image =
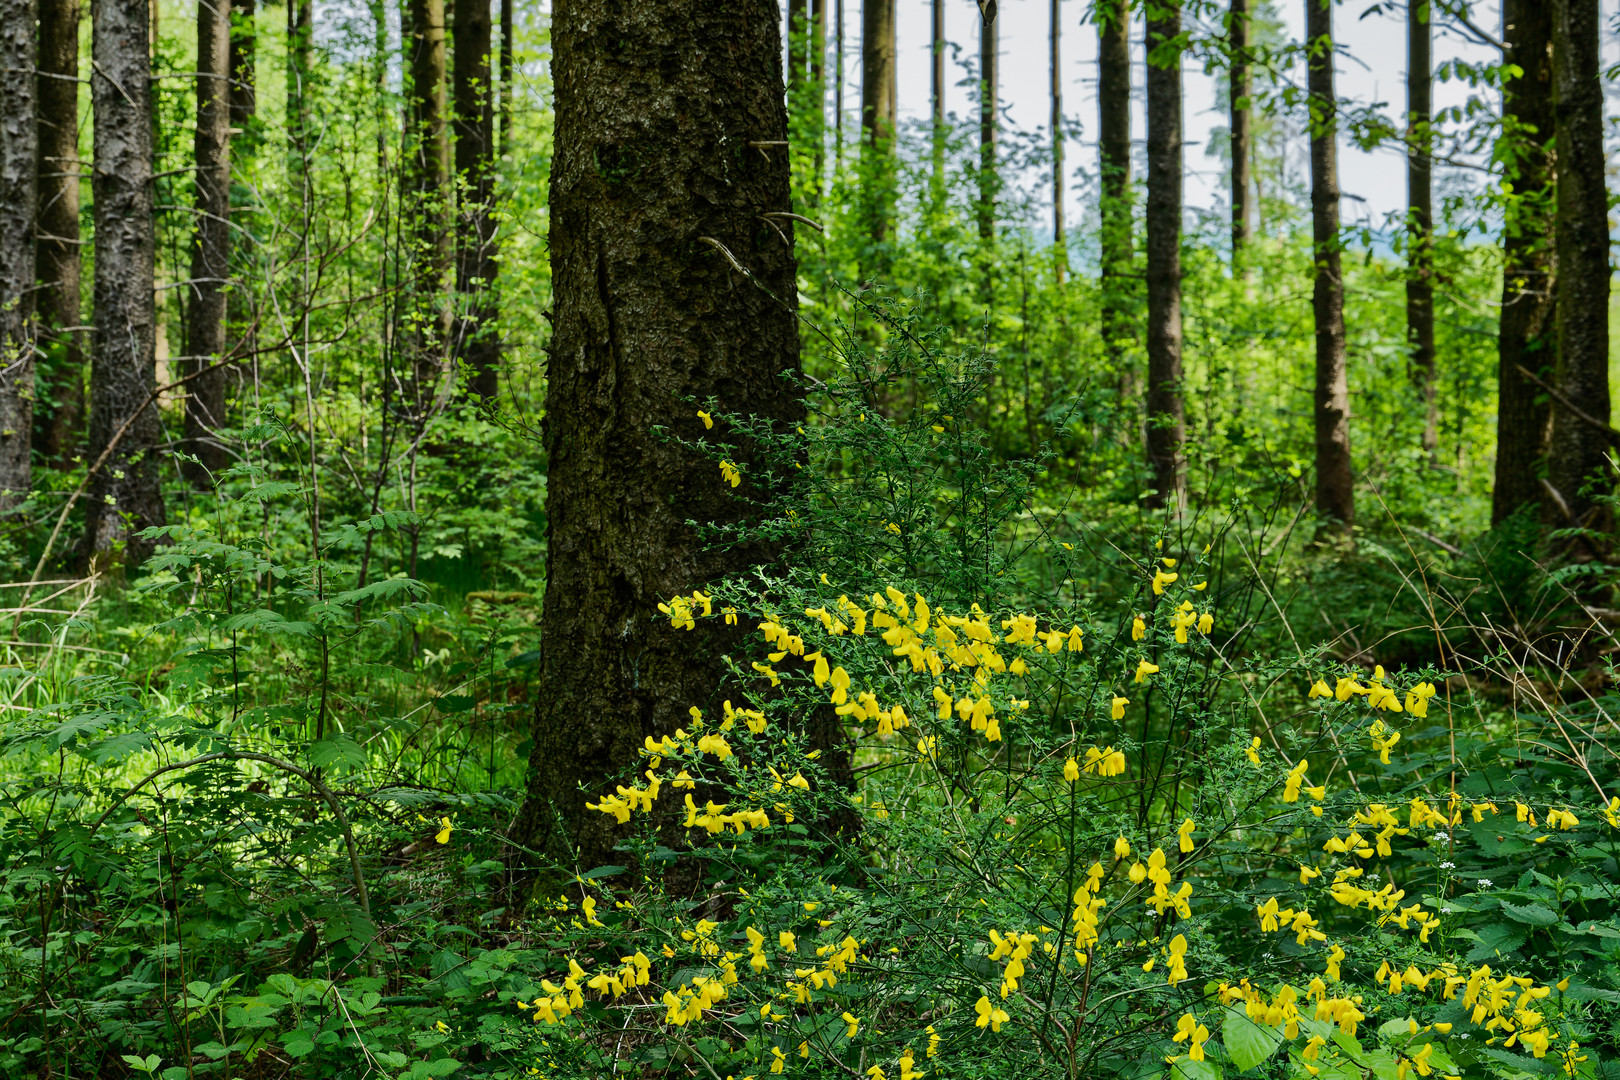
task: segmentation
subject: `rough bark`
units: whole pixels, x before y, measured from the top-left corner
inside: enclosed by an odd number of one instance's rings
[[[80,183],[81,166],[78,150],[79,32],[82,9],[78,0],[39,0],[38,102],[37,229],[35,244],[36,274],[40,287],[36,295],[36,329],[42,362],[35,375],[37,388],[33,433],[34,448],[43,463],[62,467],[81,451],[84,435],[84,358],[81,326]]]
[[[1306,0],[1306,34],[1309,47],[1307,86],[1310,114],[1310,158],[1314,272],[1313,311],[1315,330],[1315,388],[1314,401],[1317,510],[1327,531],[1348,531],[1354,520],[1354,492],[1348,423],[1349,413],[1340,236],[1340,193],[1337,172],[1332,0]]]
[[[495,182],[493,96],[491,92],[491,56],[492,38],[490,0],[457,0],[454,11],[455,27],[454,87],[455,167],[461,179],[456,281],[460,302],[453,339],[457,361],[469,371],[469,392],[486,400],[497,394],[500,354],[494,284],[498,271],[496,225],[494,216]]]
[[[447,302],[448,280],[454,259],[449,225],[453,203],[449,181],[450,155],[446,105],[446,48],[443,0],[409,0],[409,50],[408,133],[411,209],[414,222],[412,251],[410,352],[416,378],[417,408],[419,417],[437,393],[447,364],[451,311]]]
[[[980,164],[978,182],[978,228],[981,239],[988,240],[994,236],[999,178],[997,155],[998,107],[999,99],[999,25],[997,0],[980,0],[981,22],[980,47]]]
[[[1231,236],[1233,264],[1240,276],[1249,276],[1244,254],[1253,237],[1250,191],[1251,183],[1251,116],[1252,72],[1248,40],[1251,0],[1231,0],[1228,22],[1230,137],[1230,192],[1232,223]]]
[[[777,218],[790,243],[759,215],[789,209],[788,155],[749,146],[787,137],[778,14],[772,0],[558,0],[554,10],[555,149],[550,192],[554,320],[544,442],[549,464],[546,590],[527,798],[510,831],[515,842],[582,870],[610,861],[620,827],[583,804],[634,768],[642,741],[688,722],[688,706],[713,707],[726,678],[721,656],[741,645],[744,627],[679,631],[655,612],[657,603],[776,557],[765,547],[708,549],[685,521],[736,521],[741,507],[713,461],[658,433],[694,440],[710,438],[695,412],[713,398],[719,412],[751,414],[795,425],[804,412],[783,372],[799,366],[791,221]],[[750,453],[742,451],[743,491],[758,495]],[[743,265],[763,289],[733,269],[726,253]]]
[[[1098,146],[1101,179],[1100,226],[1102,293],[1101,325],[1106,355],[1127,386],[1133,381],[1127,373],[1125,354],[1131,339],[1131,265],[1133,260],[1130,121],[1131,90],[1128,0],[1098,0],[1095,11],[1099,32],[1098,84],[1099,112]]]
[[[1180,33],[1180,4],[1175,0],[1151,0],[1147,23],[1148,63],[1146,73],[1147,144],[1146,239],[1148,381],[1146,395],[1146,450],[1155,488],[1146,503],[1150,508],[1180,511],[1185,499],[1184,454],[1185,421],[1181,388],[1182,374],[1181,269],[1180,256],[1183,175],[1182,150],[1182,87],[1180,50],[1175,40]]]
[[[1408,207],[1407,338],[1412,378],[1424,410],[1423,447],[1432,454],[1438,445],[1438,422],[1433,282],[1432,172],[1430,127],[1432,110],[1432,4],[1427,0],[1410,0],[1408,5],[1407,136]]]
[[[897,129],[896,0],[862,0],[862,123],[864,139],[871,145],[891,142]]]
[[[1542,0],[1506,0],[1503,13],[1505,59],[1523,72],[1504,85],[1504,114],[1507,127],[1500,154],[1504,162],[1504,178],[1514,190],[1505,207],[1503,230],[1503,289],[1498,341],[1499,402],[1492,521],[1494,526],[1525,506],[1543,502],[1540,472],[1546,452],[1551,418],[1550,399],[1537,384],[1520,372],[1521,367],[1550,382],[1554,377],[1557,344],[1554,330],[1555,236],[1552,207],[1553,161],[1551,147],[1555,124],[1552,58],[1553,23],[1551,6]]]
[[[1610,419],[1608,325],[1611,270],[1603,141],[1603,91],[1599,65],[1600,13],[1598,0],[1554,0],[1557,175],[1556,187],[1558,272],[1556,296],[1558,359],[1556,384],[1566,399],[1577,403],[1587,415],[1607,425]],[[1548,478],[1568,508],[1573,522],[1598,529],[1609,528],[1609,516],[1597,499],[1612,488],[1612,471],[1607,460],[1609,442],[1606,432],[1554,402],[1552,416]],[[1589,482],[1595,490],[1582,493]]]
[[[150,550],[150,543],[135,536],[139,530],[162,523],[164,516],[156,448],[161,436],[160,418],[152,393],[155,388],[154,237],[151,84],[148,29],[149,12],[145,0],[97,0],[92,6],[93,207],[95,239],[89,452],[92,462],[106,452],[105,464],[92,476],[86,504],[86,551],[95,562],[117,562],[121,546],[124,565],[137,565]]]
[[[500,47],[500,107],[498,119],[499,131],[498,152],[503,155],[512,151],[511,143],[515,96],[514,71],[515,30],[514,11],[514,0],[501,0],[500,13],[501,40]]]
[[[35,216],[38,186],[38,156],[35,60],[35,0],[0,0],[0,515],[26,499],[30,488],[34,393]]]
[[[1050,117],[1053,155],[1052,170],[1054,242],[1056,254],[1056,278],[1059,285],[1063,284],[1066,275],[1065,180],[1061,63],[1061,0],[1051,0],[1049,20],[1050,70]]]
[[[227,466],[230,457],[216,432],[226,421],[226,370],[212,365],[227,353],[227,285],[230,274],[230,131],[231,123],[230,56],[231,0],[198,0],[197,31],[197,113],[194,140],[194,224],[186,340],[188,374],[199,372],[187,385],[184,433],[186,450],[199,462],[182,466],[189,480],[200,486],[212,485],[214,475]]]

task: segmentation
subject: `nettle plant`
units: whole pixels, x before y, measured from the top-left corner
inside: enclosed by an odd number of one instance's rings
[[[1115,613],[947,610],[896,584],[858,596],[811,572],[673,598],[663,606],[672,633],[699,633],[714,619],[755,622],[759,654],[735,662],[748,701],[693,702],[689,726],[645,745],[636,772],[592,809],[638,825],[623,866],[593,870],[536,930],[558,956],[557,969],[505,994],[532,1022],[533,1049],[554,1076],[676,1068],[682,1074],[913,1077],[1038,1075],[1211,1077],[1251,1070],[1296,1077],[1595,1075],[1615,1012],[1614,892],[1620,802],[1580,795],[1527,771],[1429,713],[1438,691],[1431,679],[1329,667],[1315,657],[1249,666],[1223,654],[1219,613],[1207,598],[1208,549],[1180,561],[1153,549],[1137,560],[1140,590]],[[853,746],[851,768],[831,768],[804,733],[831,712]]]

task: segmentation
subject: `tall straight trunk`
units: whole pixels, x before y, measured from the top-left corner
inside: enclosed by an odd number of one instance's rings
[[[1176,40],[1180,32],[1180,0],[1155,0],[1150,4],[1147,31],[1146,109],[1147,113],[1146,244],[1148,365],[1146,447],[1155,490],[1146,502],[1150,508],[1180,511],[1185,501],[1184,452],[1185,423],[1181,384],[1182,372],[1181,265],[1180,260],[1183,173],[1182,152],[1182,87],[1180,50]]]
[[[245,132],[255,118],[257,109],[256,58],[256,0],[235,0],[231,5],[231,31],[229,44],[230,96],[230,119],[232,127]]]
[[[1314,272],[1313,309],[1315,332],[1315,389],[1314,402],[1317,511],[1327,531],[1348,531],[1354,520],[1354,490],[1348,425],[1349,411],[1340,238],[1340,194],[1337,172],[1332,0],[1306,0],[1306,33],[1309,49],[1307,84],[1310,119],[1310,158]]]
[[[1051,0],[1049,17],[1051,122],[1053,159],[1052,168],[1054,242],[1056,257],[1056,278],[1059,285],[1063,284],[1067,270],[1065,216],[1065,180],[1061,62],[1061,0]]]
[[[82,326],[80,230],[79,90],[79,33],[82,10],[79,0],[39,0],[38,93],[38,224],[35,244],[36,274],[41,288],[36,294],[36,331],[43,356],[43,371],[36,371],[37,394],[34,417],[33,446],[43,462],[64,468],[82,449],[84,434],[84,358]]]
[[[896,0],[862,0],[862,118],[863,136],[869,144],[888,143],[893,139],[897,125]]]
[[[137,538],[138,531],[164,522],[157,453],[162,428],[155,400],[154,220],[149,12],[146,0],[96,0],[92,7],[93,206],[95,241],[89,447],[91,462],[106,458],[92,477],[86,502],[86,553],[97,562],[116,561],[120,544],[127,565],[139,563],[150,550],[150,542]]]
[[[774,547],[709,545],[687,521],[738,523],[746,510],[709,457],[681,444],[737,434],[706,432],[688,396],[714,411],[766,419],[786,433],[805,415],[793,383],[779,374],[799,369],[791,219],[777,217],[789,244],[759,214],[790,209],[788,156],[728,149],[787,138],[778,16],[774,0],[556,0],[552,22],[555,135],[550,201],[554,327],[544,438],[548,460],[546,589],[527,797],[509,832],[514,842],[585,870],[620,859],[611,849],[624,830],[584,804],[633,772],[645,737],[658,738],[689,722],[688,707],[712,702],[728,681],[726,656],[743,645],[745,627],[725,628],[716,619],[689,633],[656,616],[659,602],[778,558]],[[765,497],[760,461],[746,443],[730,459],[742,470],[745,494]]]
[[[1095,11],[1099,32],[1098,83],[1099,113],[1098,141],[1101,188],[1100,213],[1101,281],[1101,330],[1107,357],[1127,389],[1135,382],[1125,367],[1125,354],[1132,335],[1130,307],[1131,267],[1133,259],[1130,118],[1131,89],[1128,0],[1097,0]]]
[[[999,26],[997,0],[979,0],[981,15],[980,56],[981,89],[980,106],[980,149],[978,227],[981,239],[988,240],[994,236],[999,176],[997,158],[998,103],[999,94]]]
[[[1408,96],[1407,151],[1409,208],[1408,217],[1407,337],[1413,382],[1424,408],[1423,448],[1433,454],[1438,444],[1435,335],[1433,300],[1433,248],[1431,150],[1432,76],[1432,0],[1410,0],[1408,7],[1408,56],[1407,89]]]
[[[1248,39],[1250,16],[1250,0],[1231,0],[1228,21],[1230,137],[1230,194],[1232,218],[1231,240],[1233,265],[1239,275],[1246,278],[1249,273],[1245,258],[1245,252],[1253,237],[1250,191],[1251,181],[1251,117],[1252,71]]]
[[[197,464],[185,463],[185,473],[194,484],[207,485],[230,460],[215,431],[226,422],[225,369],[209,366],[225,356],[227,349],[227,285],[230,274],[230,130],[231,126],[230,57],[231,0],[198,0],[197,29],[197,113],[194,137],[194,228],[191,264],[190,302],[187,309],[187,371],[194,376],[187,386],[184,432],[187,451],[197,459]]]
[[[310,132],[309,102],[311,93],[313,30],[313,0],[286,0],[288,54],[287,59],[287,124],[296,161],[294,166],[298,173],[300,186],[308,185],[308,166],[307,155]]]
[[[945,17],[944,0],[932,0],[931,21],[931,100],[933,175],[936,198],[942,198],[945,172],[945,144],[946,140],[945,117]]]
[[[498,153],[504,155],[512,150],[511,140],[515,98],[514,67],[515,30],[514,9],[515,0],[501,0],[500,13],[501,40],[500,47],[500,107],[498,119],[499,131]]]
[[[803,85],[806,80],[809,67],[807,50],[809,25],[809,0],[788,0],[787,37],[787,84],[790,91]]]
[[[815,181],[811,189],[814,206],[820,206],[826,174],[825,162],[826,56],[827,39],[826,30],[826,0],[811,0],[810,19],[810,79],[814,86],[815,113],[814,118],[815,157],[814,161]]]
[[[493,287],[498,270],[496,228],[494,215],[495,147],[490,55],[492,44],[490,0],[455,0],[454,110],[456,171],[462,182],[459,226],[457,230],[457,289],[462,301],[453,339],[457,360],[470,370],[469,391],[487,400],[497,394],[500,352]]]
[[[1551,417],[1550,398],[1521,368],[1550,383],[1557,359],[1554,308],[1556,257],[1553,199],[1552,141],[1556,123],[1552,59],[1553,10],[1545,0],[1505,0],[1503,11],[1505,60],[1522,72],[1505,82],[1503,107],[1506,130],[1501,138],[1505,180],[1512,185],[1512,197],[1506,202],[1503,226],[1503,290],[1498,339],[1499,404],[1492,523],[1496,526],[1519,509],[1545,500],[1538,472],[1546,455]]]
[[[38,188],[38,157],[36,83],[35,0],[0,0],[0,514],[9,511],[26,498],[30,489],[35,365],[33,322],[36,277],[35,222]]]
[[[445,372],[451,313],[446,294],[453,257],[449,225],[453,200],[449,180],[450,155],[446,109],[446,49],[443,0],[410,0],[408,139],[414,226],[411,291],[413,329],[410,342],[419,416],[429,408]]]
[[[1603,141],[1604,101],[1599,62],[1600,0],[1554,0],[1557,176],[1556,184],[1557,254],[1556,318],[1558,353],[1556,384],[1564,399],[1577,404],[1591,418],[1607,426],[1610,416],[1608,319],[1611,271]],[[1555,402],[1552,414],[1548,478],[1575,523],[1606,530],[1612,522],[1598,498],[1613,491],[1612,470],[1606,458],[1610,445],[1607,432]]]

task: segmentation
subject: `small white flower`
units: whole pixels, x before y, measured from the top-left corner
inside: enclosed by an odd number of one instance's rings
[[[1492,887],[1493,883],[1490,879],[1482,878],[1476,882],[1477,886],[1481,888],[1488,888]]]
[[[1448,907],[1444,907],[1440,910],[1442,915],[1448,915],[1452,913],[1452,909]]]
[[[1449,861],[1445,861],[1438,865],[1443,869],[1455,869],[1455,864]]]
[[[1448,843],[1450,839],[1449,834],[1445,832],[1436,832],[1433,837],[1433,840],[1440,843]]]
[[[1369,881],[1375,881],[1379,880],[1380,875],[1377,873],[1370,873],[1366,875],[1366,876]]]

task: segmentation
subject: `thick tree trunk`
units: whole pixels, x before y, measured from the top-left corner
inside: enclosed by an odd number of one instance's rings
[[[82,325],[80,233],[80,177],[83,170],[78,154],[79,33],[82,11],[79,0],[39,0],[38,155],[38,224],[35,245],[36,273],[40,286],[36,296],[36,331],[43,356],[42,370],[36,371],[37,398],[34,406],[33,448],[44,463],[63,467],[81,452],[84,435],[84,361],[82,332],[72,328]]]
[[[460,312],[453,337],[457,360],[470,372],[469,392],[487,400],[496,397],[500,356],[494,283],[498,271],[496,225],[493,212],[495,171],[494,119],[491,86],[491,35],[490,0],[457,0],[455,7],[455,40],[454,79],[456,172],[462,178],[460,223],[457,232],[457,290],[461,297]]]
[[[997,0],[979,0],[981,15],[980,56],[981,91],[980,104],[980,164],[978,182],[978,227],[981,240],[992,239],[995,232],[997,195],[999,187],[997,144],[999,84],[999,26]]]
[[[1556,314],[1558,353],[1557,382],[1561,394],[1595,420],[1608,424],[1610,416],[1608,319],[1611,272],[1603,139],[1603,90],[1599,65],[1600,13],[1598,0],[1554,0],[1557,175],[1557,259]],[[1606,458],[1610,446],[1606,431],[1553,403],[1548,476],[1575,523],[1606,531],[1611,518],[1597,498],[1612,491],[1612,470]],[[1594,490],[1582,493],[1589,482]]]
[[[1433,292],[1433,248],[1431,156],[1432,72],[1432,0],[1410,0],[1408,7],[1408,98],[1407,151],[1409,203],[1408,224],[1407,336],[1412,379],[1424,409],[1423,448],[1432,454],[1438,446],[1438,420]]]
[[[864,137],[870,145],[892,142],[897,126],[896,0],[862,0],[862,124]]]
[[[1253,237],[1250,194],[1251,180],[1251,108],[1252,80],[1248,38],[1250,15],[1250,0],[1231,0],[1228,21],[1230,136],[1230,192],[1232,220],[1231,236],[1233,265],[1239,276],[1248,277],[1245,253]]]
[[[1147,24],[1148,63],[1146,72],[1147,152],[1146,260],[1148,313],[1147,330],[1148,365],[1146,447],[1155,491],[1146,501],[1149,507],[1179,512],[1185,501],[1183,441],[1185,434],[1182,373],[1181,273],[1180,255],[1183,174],[1182,151],[1182,89],[1180,52],[1175,40],[1180,32],[1179,0],[1154,0]]]
[[[1131,324],[1131,273],[1133,257],[1130,119],[1131,86],[1128,0],[1099,0],[1094,8],[1099,30],[1098,86],[1099,112],[1098,144],[1101,186],[1100,213],[1101,274],[1101,327],[1106,355],[1128,389],[1134,382],[1126,367],[1126,351],[1133,336]]]
[[[1502,244],[1504,258],[1502,303],[1498,342],[1499,403],[1492,522],[1496,526],[1520,508],[1545,501],[1539,473],[1546,453],[1551,419],[1550,400],[1540,387],[1520,371],[1521,367],[1550,382],[1556,365],[1556,338],[1554,320],[1555,245],[1551,146],[1556,122],[1552,62],[1553,12],[1546,0],[1505,0],[1503,19],[1507,61],[1523,71],[1504,85],[1504,113],[1508,129],[1503,138],[1504,179],[1512,185],[1512,196],[1506,203]]]
[[[0,0],[0,515],[27,498],[30,489],[34,394],[35,218],[38,188],[38,157],[36,83],[35,0]]]
[[[202,371],[187,384],[184,445],[200,464],[187,463],[184,471],[194,484],[207,487],[230,460],[216,432],[225,422],[225,369],[203,370],[224,357],[227,350],[227,284],[230,273],[230,150],[231,98],[229,70],[230,0],[198,0],[197,53],[197,115],[194,139],[194,210],[196,218],[192,249],[190,299],[187,312],[188,373]]]
[[[92,8],[93,202],[95,241],[89,453],[92,461],[108,456],[93,476],[86,501],[86,551],[96,562],[115,561],[120,544],[126,566],[140,563],[152,546],[134,534],[164,521],[157,454],[162,429],[155,399],[154,227],[149,9],[145,0],[96,0]]]
[[[688,706],[712,707],[727,677],[722,657],[741,646],[746,628],[677,631],[655,606],[725,574],[774,560],[773,549],[708,547],[685,521],[738,521],[743,509],[711,457],[684,449],[661,432],[696,441],[711,437],[695,413],[700,407],[797,424],[804,409],[782,372],[799,368],[797,328],[792,304],[796,273],[789,218],[776,218],[789,244],[760,215],[790,209],[788,157],[778,150],[763,156],[749,144],[786,138],[779,19],[773,0],[557,0],[553,18],[556,151],[551,173],[551,252],[555,310],[544,441],[549,462],[546,588],[528,792],[510,833],[515,842],[582,871],[610,861],[620,827],[583,804],[634,768],[643,738],[663,736],[688,721]],[[747,493],[763,496],[747,450],[738,457]],[[735,272],[733,257],[766,289]]]
[[[1050,70],[1050,116],[1053,160],[1052,166],[1053,213],[1056,281],[1060,286],[1064,283],[1067,266],[1065,215],[1065,174],[1062,99],[1061,58],[1061,0],[1051,0],[1049,20]]]
[[[451,312],[447,297],[453,251],[449,225],[453,201],[449,180],[450,155],[446,106],[446,48],[443,0],[410,0],[408,50],[410,84],[408,105],[412,211],[415,222],[411,289],[412,327],[409,337],[416,383],[418,418],[424,417],[440,388],[448,360]]]
[[[1354,520],[1354,489],[1348,425],[1349,412],[1340,239],[1340,195],[1337,172],[1332,0],[1306,0],[1306,37],[1309,47],[1307,82],[1310,117],[1310,157],[1314,271],[1313,310],[1315,329],[1315,430],[1317,511],[1328,531],[1348,531]]]

